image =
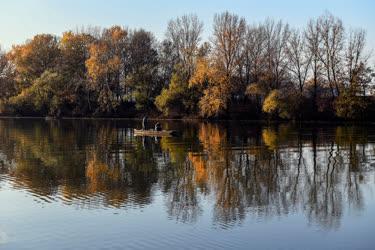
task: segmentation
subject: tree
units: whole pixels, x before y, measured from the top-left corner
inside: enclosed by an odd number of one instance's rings
[[[169,84],[174,70],[176,65],[178,64],[179,57],[177,53],[173,47],[173,43],[170,40],[166,39],[161,43],[158,48],[158,58],[159,66],[158,64],[159,71],[159,75],[162,87],[168,87]]]
[[[67,89],[65,87],[65,79],[58,73],[46,70],[40,77],[33,81],[33,84],[29,87],[25,89],[18,95],[10,99],[10,102],[16,110],[18,110],[22,113],[27,106],[31,105],[33,110],[41,114],[46,114],[55,116],[59,116],[61,114],[61,110],[65,102],[67,102],[68,95],[66,93]]]
[[[20,45],[16,45],[7,53],[0,53],[0,107],[3,114],[17,113],[31,115],[71,115],[76,116],[99,115],[131,115],[135,112],[154,113],[156,108],[167,116],[185,116],[198,115],[205,118],[233,117],[260,118],[266,114],[274,118],[295,119],[322,119],[331,118],[358,119],[360,114],[374,110],[373,88],[374,70],[369,64],[369,56],[366,52],[366,32],[361,29],[346,30],[341,20],[329,13],[309,21],[304,30],[291,29],[286,22],[269,19],[257,24],[247,25],[244,18],[227,11],[214,15],[211,39],[202,41],[203,23],[193,14],[180,16],[169,21],[164,39],[160,43],[152,33],[141,29],[130,29],[114,26],[105,29],[89,27],[74,32],[70,31],[63,33],[61,37],[47,34],[40,34]]]
[[[266,68],[267,73],[263,76],[265,82],[269,84],[271,89],[276,89],[280,88],[282,84],[286,77],[287,70],[286,49],[290,33],[289,26],[288,24],[285,24],[281,21],[276,22],[271,19],[267,19],[264,24],[265,40],[265,44],[266,48],[265,52]]]
[[[283,91],[279,90],[272,90],[269,94],[265,99],[262,108],[263,112],[267,113],[274,117],[279,117],[285,119],[293,119],[298,117],[298,113],[300,106],[301,101],[301,97],[299,93],[292,90]]]
[[[23,45],[13,46],[12,50],[8,53],[12,67],[14,67],[14,80],[16,83],[17,88],[16,95],[9,98],[10,108],[22,113],[29,112],[33,113],[42,111],[43,115],[43,109],[35,108],[36,99],[34,93],[41,90],[40,85],[45,85],[39,83],[38,80],[46,71],[54,71],[58,64],[58,59],[60,55],[60,51],[59,49],[57,37],[47,34],[40,34],[42,35],[37,35]]]
[[[244,37],[246,28],[246,24],[245,19],[238,16],[234,14],[230,14],[229,12],[223,12],[225,13],[215,15],[214,19],[213,50],[213,56],[220,69],[227,78],[227,84],[232,85],[233,77],[238,67],[241,56],[242,41]]]
[[[298,30],[292,31],[288,41],[288,44],[286,48],[286,52],[288,60],[287,67],[293,76],[293,80],[298,84],[296,84],[301,95],[303,94],[304,86],[309,72],[311,61],[311,55],[307,51],[306,45],[305,38]]]
[[[340,94],[336,99],[334,103],[335,110],[337,116],[346,119],[356,119],[360,118],[363,114],[363,113],[367,106],[365,100],[360,95],[360,89],[358,85],[353,84],[348,88],[343,89]]]
[[[342,72],[342,62],[344,43],[344,29],[341,19],[334,17],[331,13],[326,13],[318,19],[319,31],[321,39],[320,50],[319,56],[325,70],[325,75],[328,83],[331,90],[332,98],[340,94],[340,89],[342,86],[343,79]]]
[[[197,53],[201,36],[203,29],[203,24],[196,15],[185,15],[169,21],[166,35],[168,40],[171,41],[173,48],[178,56],[179,60],[179,63],[181,63],[181,69],[185,70],[187,81],[188,81],[194,70],[196,61]]]
[[[9,57],[13,64],[15,68],[16,74],[16,80],[18,84],[20,89],[22,89],[31,86],[33,81],[42,75],[44,71],[53,69],[57,65],[57,60],[60,54],[57,38],[55,36],[47,34],[40,34],[42,35],[37,35],[22,45],[13,46],[13,47],[9,54]]]
[[[243,84],[245,86],[258,82],[262,74],[264,61],[265,41],[265,37],[264,28],[261,24],[256,26],[248,26],[247,28],[242,51],[242,57],[241,55],[242,60],[240,62],[241,64],[239,69]]]
[[[198,103],[201,97],[201,86],[192,84],[192,85],[185,82],[186,80],[182,70],[177,69],[173,74],[170,83],[167,88],[165,88],[162,90],[160,95],[156,97],[155,104],[157,108],[167,116],[175,114],[181,115],[182,114],[196,114],[198,110]],[[199,67],[199,61],[196,66]],[[175,66],[179,68],[179,65]]]
[[[205,85],[203,95],[199,103],[201,115],[205,117],[211,117],[220,115],[222,112],[226,111],[234,89],[235,89],[238,82],[235,77],[236,72],[238,72],[239,63],[241,59],[241,54],[242,40],[245,34],[246,24],[244,19],[225,11],[224,13],[215,15],[214,20],[214,32],[212,41],[213,45],[212,53],[208,59],[203,58],[200,61],[196,71],[190,81],[191,86],[198,85]]]
[[[59,47],[61,52],[61,56],[59,60],[59,64],[57,70],[65,79],[65,88],[67,89],[66,93],[71,104],[74,108],[73,113],[84,114],[91,106],[89,88],[87,78],[87,69],[85,64],[89,57],[89,46],[95,41],[94,37],[86,33],[74,33],[70,31],[64,33],[59,43]]]
[[[216,62],[209,58],[202,58],[198,60],[198,61],[195,73],[190,80],[190,88],[194,87],[203,90],[203,94],[200,99],[199,102],[200,115],[203,117],[217,117],[222,114],[222,112],[226,110],[230,96],[230,88],[228,88],[228,79],[223,70],[220,70]]]
[[[352,85],[356,85],[362,90],[361,92],[362,96],[366,96],[368,87],[372,80],[371,75],[372,71],[370,67],[368,67],[368,60],[371,56],[364,53],[366,38],[366,32],[361,29],[352,30],[350,31],[345,53],[345,68],[346,76],[345,87],[349,87]]]
[[[335,101],[334,105],[337,116],[347,119],[357,119],[362,116],[367,106],[366,97],[367,88],[372,81],[372,70],[367,65],[367,61],[369,57],[364,54],[365,43],[366,35],[364,30],[359,29],[357,30],[350,30],[345,51],[344,64],[346,76],[343,80],[339,95]]]
[[[322,68],[320,60],[320,48],[321,38],[319,30],[319,23],[314,20],[310,20],[305,31],[306,43],[308,57],[311,59],[311,66],[312,76],[310,80],[313,86],[312,91],[313,114],[316,116],[318,109],[318,102],[317,104],[318,94],[319,80],[321,77],[321,68]]]
[[[125,81],[126,87],[131,96],[131,99],[134,100],[138,109],[144,109],[153,105],[155,96],[159,94],[162,87],[158,78],[158,57],[155,39],[150,32],[147,32],[143,30],[136,30],[129,35],[129,42],[127,46],[127,56],[126,63],[127,75]]]
[[[97,92],[98,111],[103,112],[110,112],[115,110],[123,99],[123,87],[121,83],[122,82],[124,66],[124,58],[128,32],[117,25],[104,30],[101,39],[90,45],[89,52],[89,59],[85,62],[90,80],[90,90]]]
[[[198,57],[206,53],[208,49],[207,46],[198,47],[201,39],[201,34],[203,30],[203,25],[196,15],[185,15],[169,22],[166,35],[168,40],[164,42],[164,49],[172,49],[170,55],[163,58],[169,58],[169,61],[173,63],[173,68],[167,67],[162,67],[169,70],[164,73],[169,73],[170,81],[163,89],[157,98],[155,103],[159,110],[168,115],[174,105],[173,110],[178,112],[187,114],[193,112],[196,108],[197,96],[199,96],[199,92],[197,93],[195,87],[189,87],[189,82],[196,68]]]

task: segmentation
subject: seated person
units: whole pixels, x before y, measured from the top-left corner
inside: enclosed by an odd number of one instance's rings
[[[162,129],[161,125],[158,121],[155,125],[155,131],[161,131]]]

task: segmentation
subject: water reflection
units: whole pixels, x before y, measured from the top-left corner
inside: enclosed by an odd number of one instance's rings
[[[156,192],[161,191],[165,201],[164,208],[172,219],[191,223],[203,216],[203,211],[212,205],[214,224],[224,228],[239,224],[248,216],[266,219],[276,216],[284,216],[296,212],[303,212],[310,222],[327,229],[338,229],[345,208],[349,207],[359,212],[365,208],[364,188],[374,188],[373,175],[375,168],[375,130],[370,127],[340,126],[313,127],[292,125],[264,126],[244,123],[240,124],[228,123],[223,124],[201,123],[164,123],[163,127],[181,130],[181,136],[176,138],[141,138],[133,136],[132,129],[137,123],[130,121],[84,121],[0,120],[0,183],[9,182],[13,188],[26,190],[45,202],[60,202],[86,209],[111,207],[124,209],[151,205]]]

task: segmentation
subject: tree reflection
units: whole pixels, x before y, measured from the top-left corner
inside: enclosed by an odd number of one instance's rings
[[[85,124],[78,128],[73,128],[64,123],[64,128],[56,124],[37,122],[30,126],[19,126],[16,122],[11,129],[11,133],[8,133],[9,125],[2,121],[0,125],[0,134],[6,135],[7,145],[2,144],[0,150],[16,164],[1,169],[14,179],[14,185],[26,188],[40,198],[53,198],[52,196],[61,196],[64,201],[81,205],[92,206],[108,205],[118,207],[128,204],[142,205],[151,203],[151,186],[157,182],[157,173],[156,164],[152,160],[152,151],[143,149],[140,142],[126,142],[132,139],[125,136],[123,131],[115,128],[109,124],[96,124],[95,129],[91,128],[87,133],[97,132],[90,135],[91,143],[83,142],[76,135],[77,131],[85,131]]]
[[[132,125],[106,121],[30,121],[0,120],[0,135],[2,139],[0,146],[0,183],[7,179],[17,188],[26,189],[45,201],[60,199],[65,203],[88,207],[112,206],[116,207],[143,206],[151,204],[158,189],[162,192],[166,206],[166,211],[171,218],[183,222],[195,222],[208,206],[204,201],[214,201],[213,214],[214,223],[225,228],[242,222],[248,216],[265,219],[301,211],[305,213],[308,221],[328,229],[338,228],[346,207],[360,211],[365,208],[363,186],[371,179],[366,177],[373,172],[374,144],[368,141],[370,128],[347,126],[313,128],[285,124],[269,126],[254,125],[235,130],[230,123],[189,123],[176,126],[182,130],[182,136],[175,138],[137,138],[132,135]]]

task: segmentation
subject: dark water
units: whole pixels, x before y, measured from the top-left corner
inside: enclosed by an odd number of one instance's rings
[[[375,249],[375,127],[370,125],[362,127],[325,125],[315,126],[306,124],[301,127],[293,125],[265,126],[249,123],[223,123],[215,124],[203,123],[163,122],[163,127],[180,131],[181,135],[175,138],[142,138],[133,136],[133,129],[140,126],[139,121],[108,121],[68,120],[58,121],[1,119],[0,127],[0,249],[233,249]]]

